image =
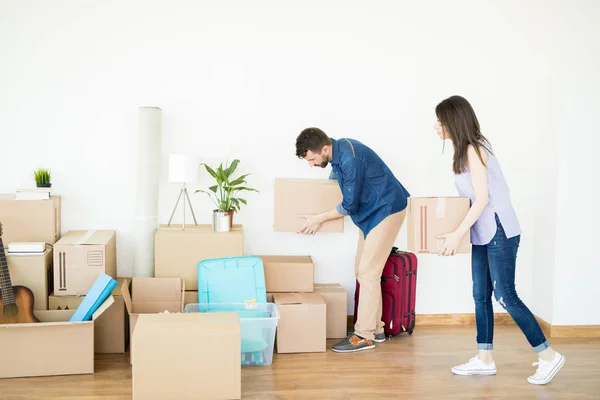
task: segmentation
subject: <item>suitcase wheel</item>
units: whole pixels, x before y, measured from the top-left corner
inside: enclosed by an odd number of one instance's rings
[[[409,333],[407,334],[412,335],[413,334],[413,330],[411,330],[407,332]]]

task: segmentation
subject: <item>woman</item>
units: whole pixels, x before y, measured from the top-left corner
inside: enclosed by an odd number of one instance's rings
[[[534,316],[519,298],[515,290],[515,270],[517,253],[520,241],[520,226],[509,196],[509,190],[498,162],[487,139],[482,135],[476,115],[468,101],[461,96],[452,96],[437,105],[435,130],[442,140],[451,139],[454,149],[453,167],[458,193],[471,199],[471,207],[461,224],[454,232],[439,236],[445,241],[439,255],[453,256],[463,236],[470,229],[472,248],[472,273],[477,333],[478,354],[466,363],[452,368],[452,373],[460,375],[496,375],[496,367],[492,356],[494,319],[491,296],[493,292],[500,305],[505,308],[522,331],[539,358],[536,373],[528,378],[528,382],[534,384],[547,384],[565,363],[565,358],[551,348]]]

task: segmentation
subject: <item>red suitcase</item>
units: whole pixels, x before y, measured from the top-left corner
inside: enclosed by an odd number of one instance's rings
[[[383,270],[381,279],[382,301],[382,320],[385,324],[384,328],[385,334],[391,337],[399,334],[405,331],[412,335],[415,325],[415,317],[417,269],[418,263],[417,257],[414,253],[399,251],[395,246],[392,250]],[[360,289],[360,285],[356,281],[354,320],[356,322],[358,311],[358,306]]]

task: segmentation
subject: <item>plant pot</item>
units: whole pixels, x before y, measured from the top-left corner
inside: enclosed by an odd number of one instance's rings
[[[51,183],[47,183],[49,184],[37,184],[35,185],[39,188],[49,188],[51,187]]]
[[[229,212],[220,212],[215,210],[213,214],[213,232],[229,232],[231,229],[231,216]]]

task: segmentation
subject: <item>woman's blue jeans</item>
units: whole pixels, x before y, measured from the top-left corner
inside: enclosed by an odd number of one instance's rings
[[[472,245],[472,268],[473,294],[475,305],[478,350],[493,350],[494,318],[492,303],[492,292],[501,306],[508,312],[519,327],[536,353],[550,347],[535,317],[518,296],[515,289],[515,277],[516,259],[520,241],[520,235],[508,239],[496,214],[497,232],[489,244],[482,246]]]

